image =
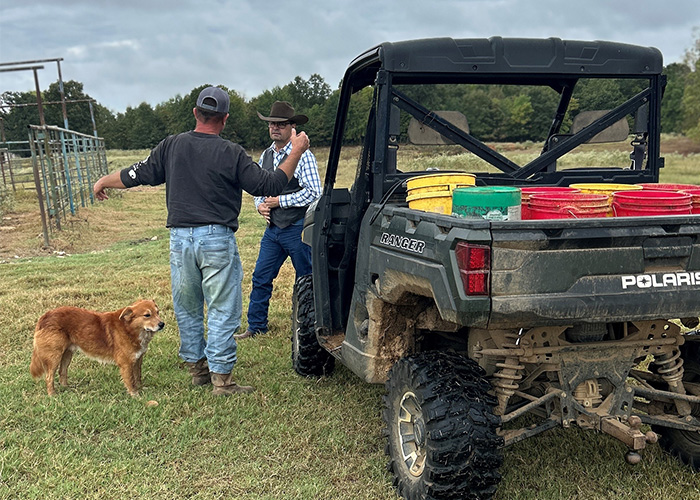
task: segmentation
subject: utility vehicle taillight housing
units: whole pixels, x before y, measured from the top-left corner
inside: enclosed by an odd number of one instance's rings
[[[489,291],[491,260],[491,250],[489,246],[472,244],[465,242],[458,242],[455,251],[458,266],[466,295],[488,295]]]

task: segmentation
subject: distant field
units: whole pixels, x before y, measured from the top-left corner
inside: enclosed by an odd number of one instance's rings
[[[254,395],[214,399],[207,388],[193,388],[177,356],[178,336],[170,295],[168,232],[165,227],[164,188],[142,187],[114,194],[109,200],[83,209],[63,231],[52,234],[52,248],[41,248],[41,229],[32,192],[18,195],[13,210],[0,219],[0,499],[244,499],[309,499],[388,500],[397,498],[386,469],[380,412],[383,387],[366,385],[340,365],[331,377],[318,380],[301,378],[292,371],[290,359],[290,318],[294,270],[286,262],[275,284],[270,316],[271,334],[241,343],[235,374],[238,381],[258,387]],[[633,468],[624,462],[625,447],[609,436],[574,429],[558,429],[506,449],[498,500],[666,500],[700,499],[700,477],[653,445],[643,452],[643,461]],[[111,311],[140,297],[156,299],[167,327],[156,335],[144,360],[144,391],[138,399],[127,396],[115,367],[102,365],[77,353],[69,370],[69,386],[48,399],[43,383],[33,382],[28,372],[34,325],[41,314],[51,308],[66,304]],[[251,197],[245,194],[237,237],[244,268],[244,311],[264,220],[255,213]],[[665,151],[666,164],[661,181],[700,184],[700,152],[680,142],[682,152]],[[400,150],[408,166],[470,169],[470,157],[445,154],[440,160],[408,146]],[[629,160],[627,151],[583,152],[572,164],[625,165]],[[111,172],[143,158],[148,152],[108,151]],[[352,183],[359,148],[350,148],[341,159],[341,183]],[[536,155],[537,145],[502,145],[511,155]],[[325,167],[328,149],[317,149],[320,166]]]

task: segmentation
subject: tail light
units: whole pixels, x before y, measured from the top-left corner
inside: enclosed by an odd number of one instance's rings
[[[455,251],[457,262],[466,295],[489,295],[490,272],[491,264],[490,247],[483,245],[476,245],[463,242],[459,242],[456,247]]]

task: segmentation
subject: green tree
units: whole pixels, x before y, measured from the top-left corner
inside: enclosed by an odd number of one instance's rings
[[[691,70],[686,64],[674,63],[665,68],[664,72],[667,76],[667,84],[665,89],[662,103],[661,118],[661,131],[667,133],[682,133],[683,129],[683,117],[681,107],[687,77]]]
[[[578,101],[581,111],[604,110],[610,110],[622,103],[624,95],[621,90],[620,84],[617,80],[605,79],[584,79],[579,81],[573,95]]]
[[[339,101],[340,90],[333,91],[323,104],[315,104],[308,113],[309,121],[304,127],[306,131],[313,143],[322,146],[329,146],[331,143],[335,121],[335,116]],[[370,106],[371,104],[371,96],[370,98]]]
[[[63,83],[63,92],[66,103],[66,113],[69,129],[75,131],[89,135],[93,135],[94,129],[92,118],[94,114],[94,105],[93,108],[93,114],[91,114],[89,101],[93,99],[84,92],[82,83],[71,80]],[[45,116],[47,124],[65,128],[61,99],[60,87],[58,82],[51,83],[48,89],[42,92],[43,99],[47,104],[44,108]]]
[[[685,62],[691,71],[685,78],[685,86],[683,96],[681,101],[682,123],[684,133],[689,137],[696,141],[700,142],[700,72],[698,66],[700,59],[700,28],[694,29],[695,39],[694,46],[686,51]]]
[[[681,104],[683,119],[683,126],[684,132],[687,136],[695,141],[700,142],[700,73],[697,69],[686,77],[686,85]]]
[[[98,136],[105,137],[107,147],[114,147],[115,143],[110,136],[115,126],[115,117],[108,109],[93,100],[89,95],[83,92],[83,83],[72,81],[64,82],[64,95],[66,103],[66,113],[69,129],[92,136],[97,129]],[[6,140],[27,141],[27,125],[39,125],[41,121],[35,91],[28,92],[5,92],[0,98],[4,106],[2,115],[6,133]],[[45,121],[47,125],[65,128],[65,123],[61,101],[61,95],[58,81],[54,82],[42,94],[42,107]]]
[[[230,99],[229,117],[225,127],[221,135],[224,138],[240,144],[246,148],[247,136],[247,128],[249,120],[248,116],[247,105],[244,98],[235,91],[230,90],[222,86],[229,93]]]
[[[114,139],[114,135],[113,131],[115,130],[117,123],[115,115],[110,110],[98,103],[93,103],[95,121],[96,125],[97,135],[105,139],[105,147],[108,149],[117,149],[118,147]]]
[[[367,121],[372,104],[373,98],[373,88],[367,87],[353,95],[350,102],[347,119],[345,125],[345,130],[343,138],[344,142],[352,144],[360,144],[364,137],[367,125]],[[335,116],[337,105],[328,109],[325,114],[333,123]]]
[[[552,123],[553,118],[558,105],[559,96],[556,92],[549,88],[534,86],[522,89],[528,96],[532,112],[528,120],[529,124],[527,134],[527,139],[532,140],[541,141],[545,139]]]
[[[532,135],[531,124],[531,119],[533,115],[533,107],[529,96],[525,94],[518,94],[520,95],[510,96],[503,99],[499,102],[503,114],[506,118],[505,122],[505,126],[502,131],[504,139],[515,142],[531,139]]]
[[[148,103],[144,102],[135,108],[128,107],[121,120],[124,127],[121,131],[126,141],[126,145],[125,149],[150,149],[167,136],[165,125],[158,115]]]
[[[502,130],[505,119],[503,111],[498,102],[503,96],[494,92],[493,88],[489,93],[486,88],[478,85],[467,87],[462,97],[462,105],[463,113],[467,118],[469,125],[471,134],[482,141],[493,141],[502,140],[503,138],[499,131]]]
[[[40,125],[40,119],[35,92],[4,92],[0,98],[2,106],[2,120],[4,136],[6,141],[28,141],[28,136],[27,129],[28,125]]]
[[[305,80],[298,75],[293,81],[282,88],[283,93],[285,93],[297,112],[305,113],[316,105],[323,105],[329,97],[331,93],[331,88],[323,79],[319,74],[312,74],[308,80]]]
[[[195,106],[197,93],[193,96],[189,94],[183,97],[178,94],[174,97],[163,103],[157,105],[155,109],[165,126],[168,135],[172,135],[190,130],[194,127],[194,118],[192,110]]]
[[[697,64],[700,62],[700,27],[695,27],[693,31],[693,35],[695,39],[694,43],[692,47],[686,50],[684,57],[684,63],[694,72],[698,70]]]

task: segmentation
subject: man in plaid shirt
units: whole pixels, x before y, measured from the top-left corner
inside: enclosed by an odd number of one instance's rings
[[[286,259],[290,256],[297,278],[311,273],[311,248],[300,240],[305,213],[308,206],[320,197],[322,189],[315,156],[307,149],[301,157],[293,177],[285,189],[278,197],[255,197],[255,204],[258,211],[266,220],[268,224],[261,240],[259,253],[252,279],[253,288],[250,295],[248,313],[248,327],[245,333],[235,336],[238,340],[266,333],[268,329],[268,310],[273,287],[273,282]],[[258,112],[258,116],[268,123],[268,130],[273,143],[262,153],[259,162],[263,169],[274,171],[289,155],[292,150],[291,138],[292,130],[308,121],[308,117],[301,114],[297,115],[289,102],[277,101],[271,107],[270,115],[266,117]]]

